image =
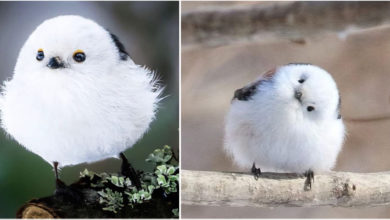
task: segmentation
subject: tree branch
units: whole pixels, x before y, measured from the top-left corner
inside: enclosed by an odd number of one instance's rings
[[[282,206],[291,207],[303,207],[326,206],[349,207],[368,207],[386,205],[390,205],[390,172],[366,173],[334,172],[315,175],[313,184],[311,190],[305,191],[304,186],[305,179],[302,175],[279,173],[263,173],[261,177],[257,180],[254,179],[253,175],[240,173],[214,172],[181,170],[181,176],[182,204],[191,205],[227,206],[274,207]]]
[[[166,145],[162,148],[155,149],[147,158],[145,162],[152,162],[155,166],[153,172],[143,172],[135,170],[130,164],[122,152],[121,154],[122,160],[121,172],[116,174],[98,173],[93,172],[86,169],[80,173],[80,179],[76,182],[68,186],[63,183],[57,185],[56,191],[53,195],[37,199],[30,200],[19,209],[16,214],[16,218],[178,218],[179,204],[179,174],[178,161],[173,161],[173,153],[172,148]]]
[[[85,183],[78,182],[72,186],[81,193],[82,199],[78,200],[65,195],[55,195],[31,200],[22,206],[18,211],[16,215],[17,218],[173,218],[172,208],[178,208],[178,193],[174,193],[164,197],[162,191],[156,191],[152,200],[139,204],[134,205],[134,207],[126,206],[116,213],[105,211],[104,212],[103,207],[99,202],[98,192],[94,189],[83,186]]]
[[[351,26],[361,27],[363,28],[375,26],[390,20],[390,2],[336,2],[292,2],[267,6],[260,4],[254,4],[243,6],[209,8],[206,10],[195,10],[182,13],[182,41],[183,45],[200,44],[204,43],[214,45],[222,44],[244,39],[265,39],[264,32],[269,34],[271,38],[280,37],[287,37],[291,40],[298,43],[305,43],[304,37],[317,34],[326,31],[342,31]],[[261,32],[263,34],[261,38],[257,37]]]

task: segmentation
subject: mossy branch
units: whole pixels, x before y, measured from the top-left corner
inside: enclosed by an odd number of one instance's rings
[[[264,173],[257,181],[253,175],[241,173],[213,172],[181,170],[181,180],[182,204],[191,205],[221,206],[274,207],[284,206],[287,207],[308,207],[323,206],[346,207],[366,207],[390,205],[390,172],[368,173],[333,172],[315,175],[311,190],[305,190],[305,179],[302,175],[277,173]]]
[[[120,174],[95,173],[87,170],[81,172],[79,180],[69,186],[57,189],[55,194],[47,197],[31,200],[20,208],[17,213],[17,218],[131,218],[173,218],[178,217],[179,199],[178,185],[179,177],[178,161],[174,162],[173,153],[170,147],[165,146],[161,149],[156,149],[145,161],[155,163],[155,168],[153,172],[138,172],[141,186],[137,187],[133,184],[129,178]]]

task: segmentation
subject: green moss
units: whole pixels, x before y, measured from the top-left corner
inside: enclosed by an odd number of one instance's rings
[[[100,201],[99,199],[100,204],[104,204],[103,210],[110,211],[117,213],[118,210],[122,209],[123,206],[124,208],[123,200],[123,196],[121,192],[112,191],[112,190],[108,188],[98,192],[98,193],[100,197]]]
[[[172,214],[173,213],[175,217],[179,217],[179,210],[180,209],[176,208],[172,210]]]
[[[132,184],[130,179],[121,175],[115,174],[100,173],[100,174],[90,171],[86,169],[80,173],[81,178],[85,178],[89,181],[91,188],[95,188],[98,192],[99,198],[99,203],[103,206],[103,210],[116,213],[126,206],[134,207],[135,204],[139,204],[152,199],[154,190],[161,189],[167,195],[171,193],[178,192],[179,184],[179,176],[177,163],[173,162],[173,153],[171,148],[167,145],[160,149],[156,149],[147,157],[146,162],[155,163],[154,172],[145,172],[140,175],[141,185],[141,189],[138,189]],[[172,212],[175,216],[178,216],[178,209],[173,209]]]
[[[148,159],[147,157],[146,162],[152,162],[158,164],[156,165],[165,164],[172,160],[173,154],[172,149],[167,145],[166,145],[161,149],[156,149],[152,152],[154,153],[149,154]]]

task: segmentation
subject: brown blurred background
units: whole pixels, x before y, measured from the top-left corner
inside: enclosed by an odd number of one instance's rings
[[[260,74],[276,66],[294,62],[312,63],[325,69],[331,73],[338,85],[342,99],[342,113],[348,131],[348,135],[342,152],[339,156],[335,171],[372,172],[390,170],[390,70],[390,25],[389,21],[390,7],[388,2],[279,2],[275,3],[271,2],[182,2],[182,84],[181,89],[182,99],[182,168],[192,170],[227,171],[242,171],[233,166],[231,160],[226,157],[222,149],[224,120],[234,90],[257,78]],[[182,217],[233,218],[273,217],[314,218],[338,217],[375,218],[390,217],[390,207],[358,208],[334,208],[330,207],[312,208],[246,208],[182,206]]]

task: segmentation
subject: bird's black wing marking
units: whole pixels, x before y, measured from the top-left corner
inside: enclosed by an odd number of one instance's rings
[[[276,68],[275,68],[268,71],[264,74],[262,78],[242,88],[238,89],[234,92],[234,95],[232,100],[237,99],[241,101],[247,101],[256,93],[258,85],[259,85],[263,82],[268,80],[271,79],[276,72]]]
[[[236,90],[234,93],[234,95],[233,99],[237,99],[242,101],[246,101],[250,99],[256,92],[257,87],[259,83],[255,83]]]
[[[339,97],[339,100],[336,111],[337,115],[337,119],[341,119],[342,118],[340,110],[341,106],[341,97]]]
[[[120,42],[118,37],[115,35],[111,33],[110,34],[110,35],[117,48],[119,52],[119,55],[120,59],[126,61],[129,56],[125,49],[124,45]]]

